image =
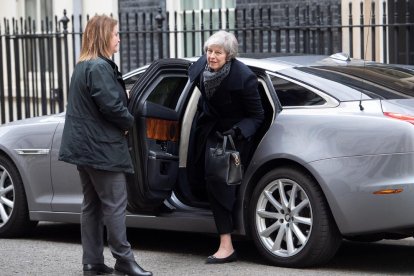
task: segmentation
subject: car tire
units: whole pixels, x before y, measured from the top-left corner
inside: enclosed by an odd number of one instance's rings
[[[250,204],[249,221],[251,234],[256,246],[261,254],[269,261],[276,266],[297,268],[315,266],[325,263],[333,257],[340,245],[342,238],[334,221],[322,191],[313,178],[308,174],[292,167],[282,167],[271,171],[261,178],[254,190]]]
[[[29,232],[37,225],[38,221],[30,221],[29,216],[26,196],[22,181],[17,169],[15,166],[7,157],[0,155],[0,238],[12,238],[19,237]]]

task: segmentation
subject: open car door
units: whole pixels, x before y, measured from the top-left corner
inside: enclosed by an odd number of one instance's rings
[[[128,108],[135,119],[134,125],[129,134],[129,143],[131,156],[135,167],[135,174],[128,176],[128,211],[136,212],[150,210],[162,204],[164,200],[170,197],[178,176],[179,165],[178,161],[180,130],[180,114],[186,102],[186,96],[189,84],[187,72],[191,61],[179,59],[165,59],[156,61],[150,65],[146,71],[142,74],[130,92],[130,100]]]

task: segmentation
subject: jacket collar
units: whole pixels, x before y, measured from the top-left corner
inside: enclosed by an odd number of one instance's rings
[[[232,66],[230,70],[230,72],[226,79],[222,84],[224,89],[229,90],[237,90],[243,88],[243,84],[240,80],[239,72],[239,62],[236,58],[232,62]],[[206,55],[201,56],[196,62],[191,65],[189,69],[189,77],[191,82],[193,82],[203,71],[207,63]]]

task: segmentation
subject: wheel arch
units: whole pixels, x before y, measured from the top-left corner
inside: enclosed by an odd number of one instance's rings
[[[10,152],[5,151],[4,149],[0,148],[0,156],[2,156],[9,160],[13,165],[16,169],[23,184],[23,188],[27,202],[27,204],[30,211],[31,207],[31,202],[33,202],[33,198],[30,196],[33,195],[29,192],[28,194],[28,189],[30,189],[30,186],[25,179],[26,179],[24,173],[23,175],[22,170],[21,168],[16,161],[11,155]]]
[[[0,157],[7,163],[5,168],[7,171],[7,165],[11,171],[9,171],[11,179],[14,171],[14,176],[18,183],[14,183],[14,193],[13,197],[14,203],[12,215],[10,216],[11,226],[9,222],[6,221],[5,230],[0,233],[1,237],[9,238],[20,237],[29,232],[37,225],[38,221],[32,220],[30,216],[29,202],[27,192],[27,187],[25,186],[23,178],[19,167],[10,155],[6,152],[0,148]]]

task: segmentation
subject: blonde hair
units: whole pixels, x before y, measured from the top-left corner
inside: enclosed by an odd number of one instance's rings
[[[236,58],[236,57],[238,53],[238,42],[236,38],[232,33],[222,30],[217,32],[210,36],[204,44],[204,51],[206,52],[208,48],[209,47],[213,45],[219,46],[223,47],[226,53],[229,60],[232,59]]]
[[[99,56],[103,56],[109,58],[112,54],[110,47],[110,43],[112,35],[114,28],[118,23],[118,21],[106,15],[96,15],[88,21],[84,32],[82,36],[82,45],[79,60],[78,62],[95,59]]]

